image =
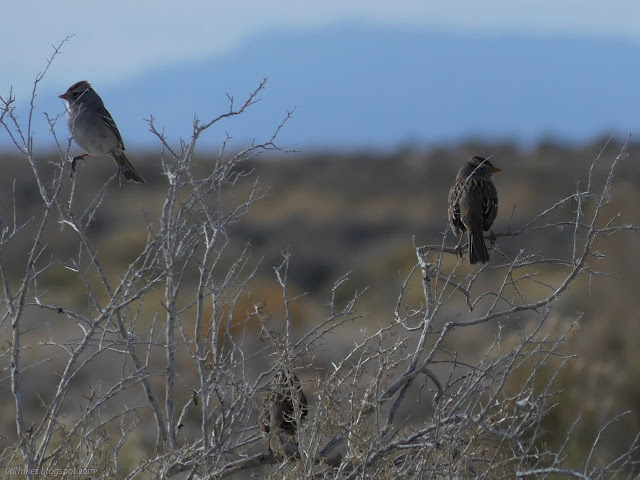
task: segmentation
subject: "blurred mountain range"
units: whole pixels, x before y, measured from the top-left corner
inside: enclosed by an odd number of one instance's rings
[[[542,139],[581,142],[617,132],[624,137],[639,124],[640,96],[637,89],[639,44],[606,38],[501,35],[485,36],[436,31],[381,30],[347,25],[329,30],[290,32],[252,39],[229,54],[187,63],[166,65],[117,85],[102,85],[99,78],[87,78],[100,93],[119,126],[129,149],[157,145],[157,141],[147,130],[145,120],[151,113],[172,141],[188,137],[195,113],[204,121],[228,110],[230,94],[238,106],[265,76],[269,79],[259,103],[239,119],[227,120],[203,139],[202,146],[216,149],[228,131],[240,143],[266,138],[290,110],[295,109],[293,119],[281,133],[280,144],[296,148],[392,149],[404,144],[418,147],[448,144],[464,139],[507,140],[528,146]],[[37,99],[36,129],[44,133],[35,136],[38,143],[50,141],[42,111],[53,114],[65,111],[57,95],[80,78],[69,78],[68,85],[43,84]],[[10,145],[6,132],[0,134],[0,149]],[[65,124],[60,121],[56,129],[66,138]],[[24,100],[16,112],[25,115]],[[10,86],[2,85],[3,97]]]

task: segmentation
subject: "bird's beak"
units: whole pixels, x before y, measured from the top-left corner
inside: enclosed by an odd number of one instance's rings
[[[59,98],[61,98],[65,100],[68,100],[68,94],[66,93],[59,95]]]
[[[491,172],[494,173],[500,172],[501,170],[500,168],[492,167],[492,168]]]

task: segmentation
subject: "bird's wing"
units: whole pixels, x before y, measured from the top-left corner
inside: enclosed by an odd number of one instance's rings
[[[122,148],[124,151],[124,145],[123,140],[114,120],[108,110],[102,106],[98,108],[98,114],[104,123],[114,132],[117,137]]]
[[[462,184],[458,182],[450,189],[449,195],[448,210],[449,221],[455,233],[458,233],[460,229],[464,229],[465,228],[461,221],[460,207],[459,202],[462,188]]]
[[[498,209],[498,200],[497,191],[493,182],[486,182],[485,188],[486,194],[483,200],[482,215],[483,213],[483,230],[488,231],[495,219],[497,215]]]

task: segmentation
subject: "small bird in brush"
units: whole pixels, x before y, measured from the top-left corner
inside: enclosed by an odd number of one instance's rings
[[[455,233],[461,237],[456,249],[460,250],[464,237],[461,233],[467,232],[469,248],[469,260],[471,264],[489,261],[489,253],[485,243],[484,232],[489,230],[496,217],[498,209],[498,200],[497,191],[492,180],[492,174],[502,170],[493,166],[489,160],[479,156],[474,156],[462,166],[457,175],[456,180],[449,193],[448,215],[451,226]]]
[[[118,165],[120,175],[126,180],[138,183],[145,183],[145,181],[136,170],[124,154],[124,144],[120,133],[112,117],[105,107],[102,100],[87,81],[81,81],[74,84],[63,94],[59,96],[65,101],[67,110],[67,124],[70,132],[75,142],[85,153],[73,158],[71,167],[73,175],[77,160],[83,159],[87,156],[98,155],[110,155]]]
[[[275,377],[271,390],[262,402],[259,423],[259,428],[267,434],[269,450],[273,447],[290,457],[298,455],[298,447],[295,435],[299,427],[298,422],[307,417],[309,408],[307,398],[303,391],[299,378],[293,371],[287,368],[282,368]],[[275,444],[271,440],[277,440]]]

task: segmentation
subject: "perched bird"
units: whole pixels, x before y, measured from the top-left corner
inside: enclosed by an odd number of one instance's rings
[[[472,265],[478,262],[487,262],[489,258],[489,253],[486,246],[483,232],[489,230],[496,217],[498,209],[498,198],[496,189],[492,181],[492,174],[501,170],[493,166],[489,160],[479,156],[474,156],[462,166],[457,175],[456,180],[449,193],[448,212],[450,224],[456,234],[460,236],[460,231],[467,233],[469,248],[469,260]],[[461,235],[457,248],[460,249],[464,237]]]
[[[98,155],[109,155],[114,159],[118,166],[120,174],[124,179],[139,183],[145,183],[145,181],[135,169],[124,154],[124,144],[120,133],[112,117],[105,107],[102,100],[87,81],[81,81],[74,84],[63,94],[58,97],[65,100],[67,111],[67,122],[69,130],[76,143],[85,153],[75,157],[72,162],[72,173],[75,172],[75,162],[87,156]]]
[[[282,368],[275,377],[270,391],[262,402],[259,423],[259,428],[268,434],[269,449],[272,449],[272,437],[277,438],[283,452],[288,456],[296,456],[298,448],[295,435],[299,426],[298,422],[308,416],[308,400],[302,389],[298,376],[292,371],[287,368]]]

